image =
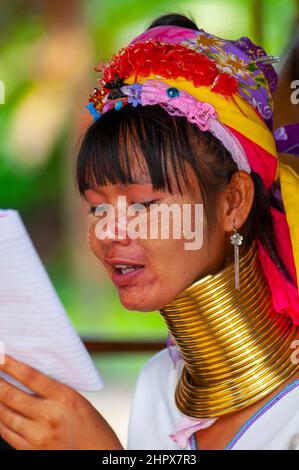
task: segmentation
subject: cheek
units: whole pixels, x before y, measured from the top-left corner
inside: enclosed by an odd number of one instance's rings
[[[149,240],[143,241],[143,247],[149,261],[150,268],[156,275],[159,280],[173,279],[178,278],[190,269],[190,263],[194,263],[194,257],[198,258],[198,252],[191,251],[185,250],[184,244],[186,240],[182,239],[178,240],[174,239],[165,240],[161,239],[156,240]]]
[[[101,252],[101,246],[100,242],[96,236],[96,222],[95,218],[91,215],[89,215],[87,229],[87,239],[89,247],[94,254],[98,257]]]
[[[140,241],[143,245],[150,263],[150,270],[155,274],[158,281],[158,285],[163,286],[167,283],[168,287],[179,291],[183,289],[208,271],[213,259],[209,244],[207,242],[207,227],[205,222],[201,238],[202,243],[194,244],[192,239],[187,239],[182,236],[179,240],[172,238],[167,240],[163,239],[151,240],[144,240]],[[192,249],[186,249],[186,245],[192,245]],[[192,231],[196,228],[192,226]],[[195,248],[196,245],[200,248]]]

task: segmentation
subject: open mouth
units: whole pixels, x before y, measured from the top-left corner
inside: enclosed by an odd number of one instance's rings
[[[114,267],[115,271],[119,274],[124,275],[134,272],[143,268],[145,266],[139,265],[132,265],[116,264],[118,265],[114,265]]]
[[[144,272],[146,268],[146,265],[136,262],[130,259],[118,259],[106,257],[105,260],[106,264],[110,266],[108,271],[114,284],[120,287],[124,287],[135,284],[139,278]],[[112,267],[112,272],[110,271]]]
[[[127,287],[135,284],[137,280],[142,274],[146,266],[142,265],[118,264],[113,264],[113,270],[112,279],[115,284],[119,287]]]

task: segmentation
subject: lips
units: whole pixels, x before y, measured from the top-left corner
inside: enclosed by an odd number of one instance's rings
[[[112,280],[116,286],[121,287],[128,286],[133,283],[136,279],[145,269],[145,265],[137,263],[138,262],[127,259],[106,258],[105,262],[111,266],[113,270],[112,273]]]

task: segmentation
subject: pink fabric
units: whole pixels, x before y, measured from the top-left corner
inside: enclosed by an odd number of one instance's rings
[[[176,425],[173,431],[169,436],[179,447],[184,448],[187,446],[188,440],[191,435],[198,430],[207,428],[213,424],[218,418],[196,418],[187,416],[182,414],[182,418]],[[169,332],[166,343],[168,350],[170,356],[173,362],[175,369],[178,363],[182,358],[180,351],[172,335]]]
[[[276,312],[283,314],[287,313],[291,318],[294,324],[299,324],[299,299],[298,290],[286,280],[284,276],[278,269],[269,256],[260,242],[258,240],[258,250],[262,268],[271,289],[273,305]]]
[[[257,144],[253,142],[244,136],[234,129],[226,125],[236,137],[242,146],[246,154],[249,163],[252,170],[260,175],[267,190],[268,190],[275,178],[277,166],[278,161],[276,157],[272,155]]]
[[[239,169],[239,170],[243,170],[249,173],[251,172],[251,168],[245,152],[242,146],[239,141],[236,137],[231,131],[229,127],[224,125],[220,121],[216,120],[212,120],[210,131],[216,138],[218,138],[231,154]]]
[[[288,268],[290,274],[296,282],[296,270],[292,247],[291,242],[289,227],[287,222],[286,215],[282,213],[273,207],[271,207],[271,213],[274,224],[276,237],[279,251],[283,260]]]
[[[228,127],[219,122],[217,113],[214,107],[210,104],[197,100],[194,96],[183,90],[179,90],[179,95],[174,97],[168,97],[167,90],[171,87],[162,80],[154,79],[149,79],[143,83],[141,95],[141,101],[142,105],[153,105],[158,104],[166,110],[169,114],[177,116],[185,116],[189,122],[196,124],[199,129],[203,131],[209,130],[215,137],[219,139],[230,152],[233,158],[236,162],[240,170],[251,172],[251,168],[243,148],[238,140]],[[126,93],[128,87],[124,86],[121,90]]]
[[[186,28],[179,27],[171,25],[172,26],[167,26],[152,28],[149,33],[148,29],[142,33],[132,40],[130,44],[132,44],[148,40],[149,35],[152,40],[176,44],[184,40],[193,39],[197,32],[197,30],[193,30]]]
[[[299,292],[297,288],[289,282],[277,267],[259,241],[258,242],[258,253],[262,268],[271,290],[274,309],[279,313],[287,312],[295,324],[299,324]],[[231,132],[237,137],[245,152],[250,165],[253,171],[259,174],[268,190],[275,178],[276,170],[278,162],[277,158],[271,155],[265,150],[245,137],[235,130],[230,128]],[[271,206],[271,211],[277,243],[278,251],[288,271],[295,282],[297,278],[289,228],[286,215]]]
[[[198,100],[187,92],[183,90],[179,90],[179,96],[171,97],[167,96],[167,89],[170,88],[168,84],[161,80],[149,79],[144,82],[141,94],[141,101],[142,105],[152,105],[159,104],[172,114],[175,115],[182,115],[186,117],[188,121],[195,124],[203,131],[209,130],[210,126],[210,118],[217,119],[217,113],[214,107],[210,104]]]
[[[211,426],[218,418],[205,418],[199,419],[187,416],[182,418],[180,422],[177,425],[173,433],[172,432],[169,436],[173,441],[177,443],[178,446],[182,448],[186,448],[190,435],[198,430],[207,428]]]

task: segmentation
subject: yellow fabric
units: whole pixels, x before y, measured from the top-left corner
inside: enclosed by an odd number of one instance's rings
[[[182,78],[172,79],[166,79],[163,77],[163,81],[171,86],[176,87],[185,91],[196,97],[198,100],[206,102],[214,106],[218,114],[219,121],[224,124],[229,126],[235,129],[243,135],[262,147],[264,149],[277,158],[277,151],[274,137],[272,133],[258,115],[250,104],[237,93],[234,94],[233,98],[226,98],[218,93],[213,92],[206,86],[194,87],[193,83]],[[142,83],[149,79],[155,79],[162,78],[152,73],[146,77],[138,75],[138,83]],[[133,74],[124,81],[130,85],[136,80]]]
[[[293,168],[279,160],[278,167],[278,175],[280,179],[281,188],[283,203],[285,208],[286,216],[290,232],[292,247],[296,270],[298,287],[299,285],[299,176],[293,169]]]
[[[237,93],[233,94],[233,98],[226,98],[218,93],[213,92],[206,86],[194,87],[193,83],[182,78],[172,79],[166,79],[152,73],[146,77],[138,75],[137,83],[142,83],[149,79],[161,79],[170,86],[176,87],[186,91],[200,100],[209,103],[214,106],[218,114],[218,118],[220,122],[231,127],[264,149],[278,159],[278,163],[275,178],[280,177],[282,197],[285,209],[287,222],[289,227],[293,254],[296,270],[298,287],[299,285],[299,176],[290,166],[280,161],[278,157],[274,135],[263,122],[250,104]],[[126,83],[131,84],[136,81],[135,76],[133,75],[126,79]]]

